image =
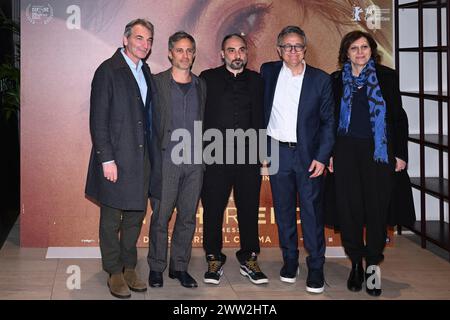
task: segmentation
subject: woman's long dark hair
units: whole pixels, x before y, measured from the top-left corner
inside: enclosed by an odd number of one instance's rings
[[[356,41],[361,38],[366,38],[368,42],[371,49],[371,56],[377,64],[381,60],[377,48],[378,46],[376,42],[370,34],[362,31],[357,30],[348,33],[342,38],[339,51],[338,62],[339,66],[342,67],[344,63],[349,59],[347,54],[348,50],[352,43]]]

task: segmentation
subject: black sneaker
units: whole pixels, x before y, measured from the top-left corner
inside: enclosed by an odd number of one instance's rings
[[[219,259],[215,256],[211,254],[210,254],[206,256],[206,258],[208,265],[208,270],[209,271],[205,272],[203,281],[206,283],[219,285],[221,277],[223,274],[223,266],[225,263],[226,257],[222,255],[221,259]]]
[[[309,269],[306,284],[306,291],[310,293],[319,294],[323,292],[324,290],[324,279],[323,270],[311,269]]]
[[[299,273],[299,271],[298,264],[293,264],[285,263],[280,271],[280,280],[283,282],[290,283],[294,283],[296,282],[296,278]]]
[[[257,262],[257,257],[255,253],[252,253],[252,255],[249,259],[245,261],[245,263],[240,265],[240,271],[241,275],[246,276],[247,276],[252,283],[256,284],[260,284],[269,283],[268,279],[265,274],[261,271],[259,266]]]

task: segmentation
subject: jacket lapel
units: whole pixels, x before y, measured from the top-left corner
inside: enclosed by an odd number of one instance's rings
[[[267,76],[265,80],[265,88],[264,111],[264,126],[267,127],[269,123],[271,113],[273,105],[273,101],[276,88],[277,82],[281,69],[282,65],[281,61],[268,65]]]
[[[306,67],[301,90],[297,115],[298,113],[298,119],[302,118],[301,117],[302,112],[305,106],[308,106],[307,100],[308,98],[308,94],[312,92],[313,88],[313,82],[311,78],[310,68],[306,65]]]
[[[129,90],[134,90],[139,98],[140,96],[141,98],[140,100],[142,105],[143,108],[145,102],[141,96],[139,87],[137,82],[130,68],[122,54],[120,50],[122,49],[118,49],[115,54],[115,62],[122,75],[125,79],[125,82],[129,88]]]
[[[145,98],[145,107],[147,108],[149,107],[152,100],[152,96],[154,88],[151,81],[150,76],[151,78],[150,71],[150,70],[147,64],[145,63],[144,63],[142,68],[144,76],[146,81],[147,87],[147,95]]]
[[[161,89],[162,91],[160,95],[161,103],[162,122],[165,129],[166,128],[170,127],[171,123],[170,122],[172,117],[171,94],[171,69],[169,69],[162,73],[162,84]]]
[[[204,110],[205,102],[203,98],[203,90],[200,79],[196,79],[196,88],[198,100],[199,104],[200,120],[203,121]]]
[[[391,84],[390,79],[386,79],[385,75],[380,68],[379,69],[377,64],[376,66],[376,74],[378,82],[378,84],[380,88],[382,96],[384,99],[387,95],[386,96],[386,92],[383,92],[383,86],[380,84]]]
[[[270,85],[269,84],[270,92],[270,100],[268,101],[271,101],[270,106],[269,105],[270,109],[271,110],[273,103],[274,96],[278,79],[282,67],[282,63],[280,60],[280,63],[279,63],[274,66],[273,75],[271,78]]]

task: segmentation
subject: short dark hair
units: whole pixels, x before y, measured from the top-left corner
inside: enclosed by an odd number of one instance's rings
[[[243,35],[238,33],[233,33],[225,36],[222,41],[221,48],[223,50],[225,50],[225,44],[228,39],[235,37],[241,39],[244,43],[245,47],[247,47],[247,41]]]
[[[278,35],[277,40],[277,46],[283,45],[282,44],[282,42],[285,35],[289,34],[294,33],[298,35],[303,38],[304,42],[303,45],[307,46],[306,45],[306,35],[305,33],[300,27],[296,26],[287,26],[282,29]]]
[[[193,45],[194,50],[196,49],[196,45],[195,40],[191,35],[184,31],[177,31],[169,37],[168,44],[168,46],[169,50],[173,49],[175,43],[179,41],[179,40],[186,39],[190,40]]]
[[[152,36],[154,35],[154,27],[152,23],[145,19],[139,18],[131,21],[125,26],[124,35],[127,39],[128,38],[130,37],[132,28],[137,25],[140,25],[146,28],[151,32]]]
[[[377,49],[378,45],[374,39],[369,33],[357,30],[348,33],[342,38],[339,51],[338,63],[341,68],[348,59],[348,50],[352,43],[356,41],[361,38],[366,38],[368,42],[371,49],[371,56],[377,64],[381,58],[379,54]]]

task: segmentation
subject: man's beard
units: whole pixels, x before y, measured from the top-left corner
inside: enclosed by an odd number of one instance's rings
[[[236,59],[232,61],[231,62],[229,65],[230,68],[234,70],[238,70],[244,67],[244,63],[245,64],[243,60],[241,59]]]

